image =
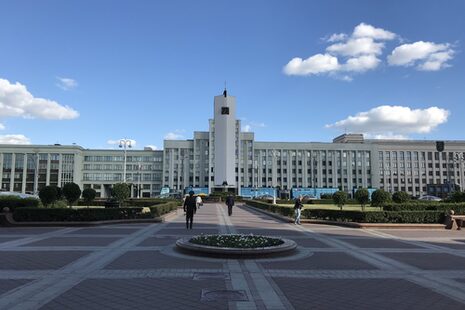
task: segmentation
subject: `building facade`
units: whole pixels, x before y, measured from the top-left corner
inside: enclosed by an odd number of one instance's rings
[[[344,134],[327,143],[315,142],[259,142],[254,140],[254,133],[241,131],[241,121],[236,119],[236,98],[225,91],[222,95],[214,97],[213,119],[209,120],[209,132],[194,132],[192,140],[164,140],[164,150],[126,150],[126,181],[131,184],[132,197],[150,197],[158,195],[162,188],[175,192],[181,192],[188,188],[201,188],[209,192],[227,190],[239,194],[269,188],[285,191],[293,189],[341,189],[349,193],[360,187],[376,189],[380,188],[390,192],[404,191],[415,197],[426,195],[428,185],[453,184],[462,189],[465,179],[464,159],[465,155],[465,141],[444,141],[444,149],[438,151],[436,141],[396,140],[365,140],[361,134]],[[112,184],[123,182],[124,154],[122,150],[109,150],[85,149],[79,146],[45,145],[0,145],[0,167],[1,191],[32,193],[46,185],[62,186],[68,182],[75,182],[82,188],[94,188],[100,197],[109,197]]]

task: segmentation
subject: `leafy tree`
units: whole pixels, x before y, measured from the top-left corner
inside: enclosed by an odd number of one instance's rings
[[[81,191],[79,187],[76,183],[70,182],[72,183],[66,183],[63,187],[62,191],[65,198],[68,202],[69,206],[71,206],[78,200],[81,195]]]
[[[348,197],[347,193],[343,191],[336,191],[332,196],[332,198],[335,204],[339,206],[342,211],[343,206],[347,203]]]
[[[371,200],[371,202],[372,206],[377,207],[382,207],[387,203],[391,201],[391,194],[381,189],[379,189],[372,193]]]
[[[451,202],[465,202],[465,192],[455,191],[454,191],[449,198]]]
[[[62,188],[54,185],[55,189],[56,187],[57,193],[57,200],[62,200],[63,198],[63,193]]]
[[[87,205],[90,205],[95,198],[96,196],[96,191],[93,189],[91,188],[87,188],[83,190],[82,195],[83,198]]]
[[[128,184],[126,183],[116,183],[118,184],[114,184],[112,190],[112,195],[119,203],[119,204],[121,208],[121,204],[130,196],[130,188]]]
[[[410,199],[410,197],[407,192],[401,191],[397,192],[395,192],[392,196],[392,200],[396,203],[405,203],[409,201]]]
[[[55,202],[57,199],[57,191],[55,186],[44,186],[39,192],[39,197],[42,203],[45,207],[47,207],[51,204],[55,203]]]
[[[369,201],[369,193],[367,189],[365,188],[359,188],[355,193],[354,197],[361,206],[362,208],[363,211],[365,207],[365,206]]]

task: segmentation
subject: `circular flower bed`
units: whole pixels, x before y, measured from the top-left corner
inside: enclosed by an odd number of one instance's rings
[[[200,245],[212,246],[216,247],[235,248],[259,248],[275,246],[285,243],[281,239],[257,235],[227,234],[229,235],[204,235],[196,236],[190,239],[189,242]]]
[[[275,254],[279,254],[293,250],[298,246],[294,241],[286,239],[274,237],[255,235],[225,234],[221,234],[219,235],[200,235],[192,237],[188,237],[177,240],[176,245],[179,249],[193,253],[204,255],[237,256],[251,256],[255,257],[260,256],[267,256]]]

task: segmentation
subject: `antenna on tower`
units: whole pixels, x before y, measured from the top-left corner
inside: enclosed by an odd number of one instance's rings
[[[224,83],[225,86],[224,87],[223,96],[226,97],[227,97],[227,92],[226,83],[226,79]]]

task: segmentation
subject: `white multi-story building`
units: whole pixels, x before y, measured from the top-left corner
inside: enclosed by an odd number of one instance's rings
[[[236,98],[225,91],[222,95],[214,97],[213,119],[209,120],[209,132],[194,132],[192,140],[164,140],[164,151],[144,150],[128,150],[126,158],[126,181],[132,185],[132,197],[148,197],[158,195],[163,188],[176,192],[191,188],[201,188],[207,192],[228,190],[241,194],[272,188],[283,191],[312,189],[321,191],[341,189],[350,193],[359,187],[384,189],[390,192],[405,191],[413,196],[421,196],[427,194],[427,185],[438,184],[456,184],[462,189],[465,179],[464,159],[465,151],[465,141],[444,141],[444,150],[438,151],[435,141],[393,140],[365,140],[361,134],[344,134],[334,139],[331,143],[309,142],[256,142],[252,132],[241,132],[241,123],[236,118]],[[72,181],[84,188],[89,187],[96,189],[100,197],[109,197],[111,185],[123,181],[124,153],[120,150],[89,150],[79,146],[45,145],[0,145],[0,168],[1,190],[28,193],[47,185],[61,186]]]

